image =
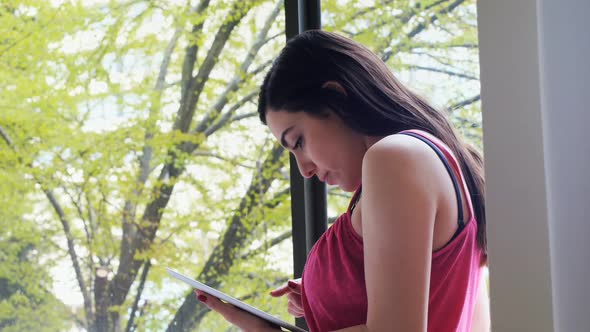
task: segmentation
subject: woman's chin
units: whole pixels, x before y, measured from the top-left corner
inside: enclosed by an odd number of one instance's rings
[[[345,184],[334,184],[337,186],[342,190],[346,192],[354,192],[357,188],[356,186]]]

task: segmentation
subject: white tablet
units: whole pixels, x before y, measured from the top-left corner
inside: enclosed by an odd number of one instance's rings
[[[237,307],[273,324],[294,332],[308,332],[303,329],[279,319],[269,314],[249,305],[219,291],[204,284],[190,278],[180,273],[168,268],[165,268],[170,276],[186,283],[193,287],[218,298]]]

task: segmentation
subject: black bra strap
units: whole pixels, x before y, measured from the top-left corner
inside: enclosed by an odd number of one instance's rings
[[[351,203],[350,208],[350,213],[351,215],[353,211],[357,204],[360,199],[360,197],[362,192],[362,188],[361,186],[358,190],[358,193],[356,193],[356,197],[352,198],[355,200]]]
[[[431,147],[436,153],[442,161],[450,176],[455,190],[458,207],[458,222],[459,228],[453,237],[454,238],[460,231],[464,226],[464,218],[463,211],[462,196],[461,192],[459,188],[459,183],[448,161],[440,149],[431,141],[424,137],[411,132],[402,132],[402,134],[414,137],[422,141]]]

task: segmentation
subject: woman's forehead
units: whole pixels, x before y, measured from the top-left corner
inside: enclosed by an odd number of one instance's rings
[[[296,122],[300,121],[306,115],[305,112],[291,112],[284,110],[268,110],[266,116],[267,123],[269,127],[278,127],[289,126]]]
[[[300,113],[305,113],[303,112],[289,112],[282,110],[269,110],[267,112],[266,119],[267,125],[274,136],[279,139],[284,131],[288,128],[295,126],[300,121],[301,115]]]

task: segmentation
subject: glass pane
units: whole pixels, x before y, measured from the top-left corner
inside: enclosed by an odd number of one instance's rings
[[[286,299],[273,299],[267,293],[292,275],[287,157],[260,123],[256,111],[257,89],[271,61],[285,41],[283,1],[57,1],[11,1],[0,5],[0,76],[3,87],[0,92],[0,166],[0,203],[9,208],[0,210],[2,258],[0,273],[0,328],[4,331],[88,331],[166,331],[223,331],[230,327],[217,315],[209,315],[188,286],[169,278],[163,268],[171,267],[292,322],[286,311]]]
[[[322,2],[322,23],[324,29],[342,34],[366,46],[381,57],[387,64],[397,78],[439,108],[449,112],[449,116],[455,126],[469,142],[481,149],[482,145],[481,119],[476,4],[474,0],[464,1],[361,1],[330,0]]]

